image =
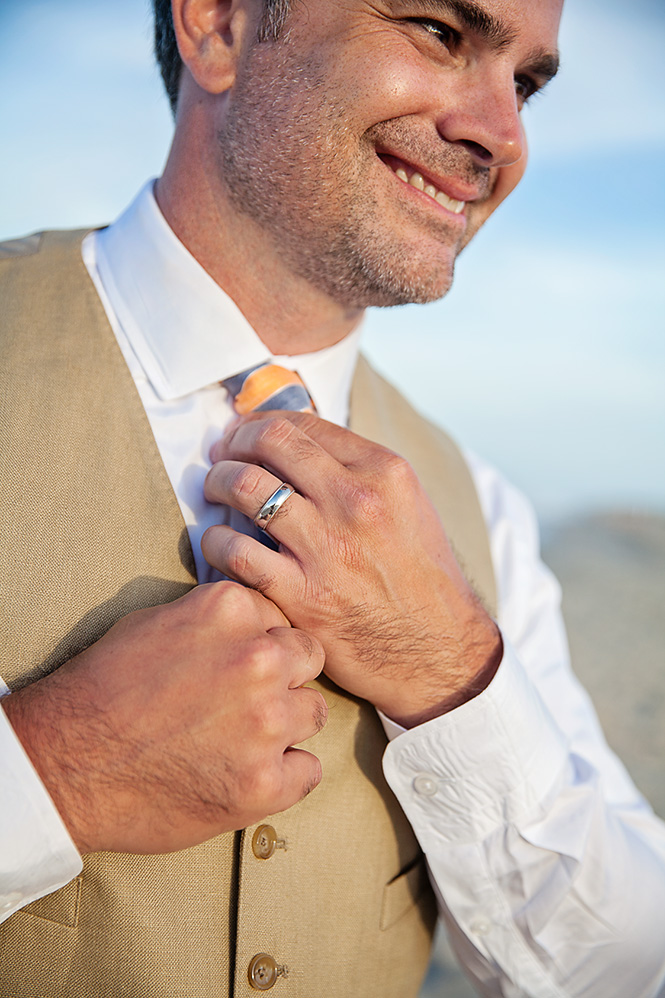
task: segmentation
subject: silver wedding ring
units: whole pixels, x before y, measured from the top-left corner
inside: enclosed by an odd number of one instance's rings
[[[266,532],[267,526],[281,507],[295,491],[293,487],[286,483],[282,483],[279,487],[266,501],[259,510],[254,519],[255,525]]]

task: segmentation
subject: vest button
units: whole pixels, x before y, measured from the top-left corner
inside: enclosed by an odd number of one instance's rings
[[[278,966],[273,957],[268,954],[261,953],[254,956],[250,962],[248,969],[248,976],[251,987],[257,990],[268,990],[272,988],[276,982],[278,976]]]
[[[276,848],[284,848],[284,844],[283,840],[278,840],[276,832],[274,828],[267,824],[262,824],[256,829],[252,838],[252,849],[255,856],[259,859],[269,859],[273,854]]]

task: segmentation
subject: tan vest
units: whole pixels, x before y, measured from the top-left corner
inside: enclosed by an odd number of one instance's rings
[[[322,759],[324,779],[317,791],[285,813],[267,819],[284,845],[267,860],[256,857],[251,843],[257,826],[166,857],[92,853],[77,880],[15,914],[0,929],[0,998],[250,998],[248,967],[256,953],[270,953],[281,969],[272,993],[297,998],[404,998],[417,994],[429,954],[435,908],[420,850],[409,825],[383,777],[380,765],[386,737],[373,709],[324,680],[320,683],[330,707],[330,722],[309,746]],[[186,530],[140,400],[80,256],[81,233],[50,233],[0,248],[1,405],[0,508],[3,541],[0,673],[15,690],[54,669],[102,635],[118,619],[136,608],[171,601],[195,584],[194,565]],[[494,588],[487,538],[473,485],[461,456],[450,440],[415,414],[402,398],[361,360],[353,388],[352,425],[357,432],[380,441],[409,458],[431,496],[473,582],[492,608]]]

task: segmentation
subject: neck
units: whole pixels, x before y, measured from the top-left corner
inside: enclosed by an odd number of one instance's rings
[[[272,245],[264,232],[248,217],[239,215],[229,204],[220,183],[215,184],[213,171],[198,170],[198,185],[178,167],[177,149],[173,149],[156,190],[157,202],[168,223],[183,244],[213,279],[236,303],[272,355],[291,355],[307,353],[334,345],[350,333],[360,323],[363,309],[343,306],[288,269],[280,258],[279,248]]]

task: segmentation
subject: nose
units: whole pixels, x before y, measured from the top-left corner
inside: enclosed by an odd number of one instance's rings
[[[447,95],[445,106],[438,115],[436,123],[439,133],[447,142],[463,146],[480,167],[503,167],[511,165],[519,161],[524,151],[524,137],[519,115],[519,108],[512,75],[492,73],[472,81],[467,78],[456,93]]]

